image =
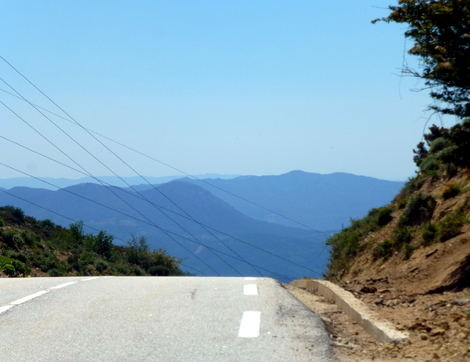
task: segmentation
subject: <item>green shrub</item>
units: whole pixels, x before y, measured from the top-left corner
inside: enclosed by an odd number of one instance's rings
[[[447,183],[442,193],[442,198],[445,200],[452,198],[458,195],[461,191],[461,186],[455,183],[451,182],[449,183]]]
[[[429,175],[433,175],[436,174],[432,171],[437,171],[439,168],[439,164],[437,158],[433,155],[429,155],[424,159],[420,165],[420,170],[425,174]]]
[[[422,186],[424,182],[422,178],[421,178],[417,176],[413,178],[409,178],[408,180],[400,191],[395,200],[398,204],[399,208],[403,208],[405,206],[408,199],[414,192],[419,190]]]
[[[387,206],[379,209],[377,215],[377,224],[380,226],[384,226],[388,224],[393,218],[392,218],[391,214],[393,210],[392,207],[388,206]]]
[[[156,266],[153,266],[149,268],[148,273],[149,274],[152,276],[166,276],[170,275],[170,271],[167,267],[160,265]]]
[[[8,229],[2,231],[1,236],[3,242],[6,246],[6,247],[11,249],[18,250],[21,246],[22,242],[22,238],[21,237],[15,230]]]
[[[432,223],[428,223],[422,233],[423,244],[426,246],[431,244],[435,242],[437,238],[438,231],[437,227],[433,224]]]
[[[404,244],[408,244],[411,241],[412,237],[411,231],[410,227],[399,227],[394,230],[394,234],[393,241],[397,249]]]
[[[27,263],[28,261],[28,256],[24,253],[11,250],[6,250],[5,252],[4,250],[4,255],[9,258],[17,260],[23,263]]]
[[[413,253],[415,249],[411,244],[404,244],[403,247],[404,258],[407,259],[409,259]]]
[[[6,274],[10,276],[14,276],[16,273],[16,271],[14,267],[10,264],[6,264],[3,266],[3,270],[5,273]]]
[[[449,141],[447,138],[443,137],[439,137],[435,139],[430,143],[429,150],[430,153],[436,153],[443,150],[444,149],[449,146]]]
[[[10,220],[17,224],[24,223],[25,221],[25,215],[22,209],[12,206],[8,205],[6,206],[0,207],[0,215],[1,213],[3,219],[6,220]]]
[[[67,274],[64,271],[59,268],[53,268],[48,271],[49,276],[52,277],[57,277],[64,276]]]
[[[438,226],[439,234],[438,239],[440,242],[444,242],[460,234],[461,233],[461,229],[464,224],[468,222],[465,215],[462,211],[458,211],[453,213],[448,214],[439,222]]]
[[[21,235],[23,240],[26,245],[30,246],[37,242],[38,242],[42,239],[37,234],[33,232],[28,230],[29,231],[23,231]]]
[[[430,195],[424,194],[419,193],[412,197],[408,202],[401,216],[398,221],[398,226],[407,226],[420,225],[421,223],[429,221],[432,217],[433,212],[436,206],[436,202],[434,198]]]
[[[106,270],[108,269],[109,265],[105,262],[101,260],[99,260],[95,262],[95,266],[96,270],[100,273],[102,273]]]
[[[25,276],[29,270],[29,269],[24,263],[14,259],[9,258],[2,256],[0,256],[0,270],[3,270],[7,275],[12,276],[17,276],[21,275]]]
[[[13,260],[11,265],[13,266],[16,272],[16,275],[21,275],[25,276],[27,272],[29,269],[24,263],[17,260]]]
[[[373,250],[373,256],[375,260],[382,258],[386,260],[387,259],[392,255],[393,251],[394,245],[393,241],[389,240],[384,240],[384,241],[378,244]]]
[[[137,266],[134,266],[132,269],[132,275],[139,276],[143,276],[147,275],[144,269],[141,268]]]
[[[41,259],[38,264],[38,266],[42,271],[47,272],[48,272],[53,269],[57,269],[59,266],[59,262],[57,258],[58,257],[47,257],[42,259]]]

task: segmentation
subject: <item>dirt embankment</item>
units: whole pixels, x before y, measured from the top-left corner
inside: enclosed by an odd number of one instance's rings
[[[470,176],[463,172],[451,179],[426,180],[415,193],[430,195],[436,200],[431,217],[425,224],[410,227],[412,237],[409,243],[413,250],[409,255],[398,249],[386,258],[378,258],[372,253],[375,247],[386,240],[392,240],[399,220],[404,211],[395,204],[391,222],[379,230],[369,233],[360,242],[366,246],[345,271],[336,283],[352,293],[380,317],[391,322],[399,329],[409,333],[410,338],[404,342],[396,344],[382,344],[375,341],[330,302],[310,292],[288,286],[289,290],[323,318],[337,347],[338,360],[345,361],[470,361]],[[437,225],[439,234],[446,235],[431,242],[423,242],[425,230],[433,230],[428,226]],[[449,214],[463,213],[465,220],[459,224],[444,223]],[[450,187],[457,187],[458,191],[454,195],[443,197]]]

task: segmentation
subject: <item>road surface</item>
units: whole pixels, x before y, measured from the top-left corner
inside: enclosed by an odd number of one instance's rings
[[[274,280],[269,278],[177,277],[69,277],[65,278],[0,278],[0,361],[205,361],[327,361],[331,359],[330,341],[321,320]]]

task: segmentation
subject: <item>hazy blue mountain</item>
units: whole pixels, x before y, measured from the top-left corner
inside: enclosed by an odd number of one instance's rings
[[[338,230],[349,224],[351,218],[355,219],[362,218],[370,209],[388,204],[403,186],[403,182],[388,181],[345,173],[319,174],[300,171],[293,171],[279,176],[243,176],[228,180],[214,179],[195,180],[191,179],[183,179],[183,181],[190,182],[202,187],[248,216],[264,221],[296,227],[301,227],[298,223],[303,224],[313,229],[324,231]],[[276,214],[282,215],[298,222],[294,223]],[[260,205],[267,209],[260,208],[256,205]]]
[[[51,190],[17,187],[0,192],[0,205],[8,204],[20,207],[28,214],[40,219],[50,219],[61,225],[69,225],[71,221],[83,220],[85,224],[114,235],[117,243],[123,243],[133,235],[145,235],[153,246],[165,248],[171,255],[185,258],[184,264],[205,274],[214,275],[215,270],[222,275],[237,275],[237,270],[245,275],[258,273],[245,260],[267,270],[257,269],[262,273],[282,280],[307,275],[316,275],[311,270],[299,268],[256,248],[261,248],[314,270],[323,271],[328,255],[323,242],[332,231],[348,225],[351,218],[360,218],[372,208],[387,204],[398,192],[404,183],[379,180],[374,178],[341,173],[325,175],[295,171],[280,176],[243,176],[230,179],[180,179],[154,186],[138,185],[133,188],[106,187],[91,183],[78,184],[55,191]],[[297,224],[282,218],[276,212],[309,227],[303,229]],[[281,278],[272,272],[287,276]],[[210,247],[220,252],[210,252]]]
[[[71,220],[81,220],[88,225],[99,230],[104,230],[120,239],[118,243],[129,239],[131,235],[145,235],[154,247],[163,247],[172,255],[185,258],[184,264],[206,275],[258,275],[258,273],[285,281],[306,275],[320,276],[324,268],[328,254],[323,244],[326,234],[264,222],[248,217],[201,187],[185,182],[174,181],[136,194],[128,190],[115,187],[106,187],[94,184],[80,184],[56,191],[19,187],[0,193],[0,205],[13,205],[21,208],[28,214],[40,219],[50,219],[58,224],[69,225]],[[296,263],[306,266],[311,270],[295,266]],[[52,214],[45,208],[57,212]],[[259,248],[269,251],[263,253]],[[282,259],[289,259],[291,264]],[[177,204],[184,212],[174,205]],[[258,266],[253,268],[250,264]]]
[[[144,189],[148,187],[146,180],[151,184],[161,184],[186,177],[181,175],[179,176],[149,177],[145,176],[145,180],[138,176],[130,177],[122,177],[122,180],[114,176],[101,176],[96,178],[86,177],[77,179],[59,178],[42,178],[43,181],[33,178],[27,177],[23,177],[0,179],[0,188],[9,189],[16,187],[27,187],[54,190],[58,188],[63,188],[79,184],[90,183],[109,185],[121,187],[126,187],[129,185],[142,185]],[[199,179],[211,179],[215,178],[222,179],[228,179],[240,176],[238,175],[203,174],[205,175],[201,175],[193,176]]]

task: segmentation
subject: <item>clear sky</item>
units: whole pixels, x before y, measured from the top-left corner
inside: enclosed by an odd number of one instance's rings
[[[371,20],[388,14],[387,5],[394,4],[393,0],[294,1],[148,0],[60,0],[3,0],[0,4],[0,54],[82,125],[189,174],[217,173],[221,174],[272,175],[298,170],[321,173],[345,172],[391,180],[405,180],[414,174],[413,149],[420,140],[430,113],[423,112],[431,100],[426,92],[410,91],[423,86],[416,79],[398,77],[404,58],[404,49],[411,47],[403,38],[405,26],[381,23],[371,25]],[[63,133],[26,103],[4,92],[13,93],[12,87],[31,102],[56,113],[61,112],[7,65],[0,61],[0,101],[18,113],[18,117],[0,103],[2,163],[36,176],[78,178],[84,175],[39,156],[7,141],[11,140],[76,168],[71,158],[95,176],[113,175],[110,169],[121,176],[135,176],[134,172],[119,161],[82,129],[44,111],[46,115],[70,136]],[[150,176],[175,175],[176,171],[108,141],[102,141],[140,174]],[[25,176],[0,165],[0,178]],[[92,158],[81,147],[93,154],[100,162]],[[416,61],[407,57],[409,64],[416,65]]]

